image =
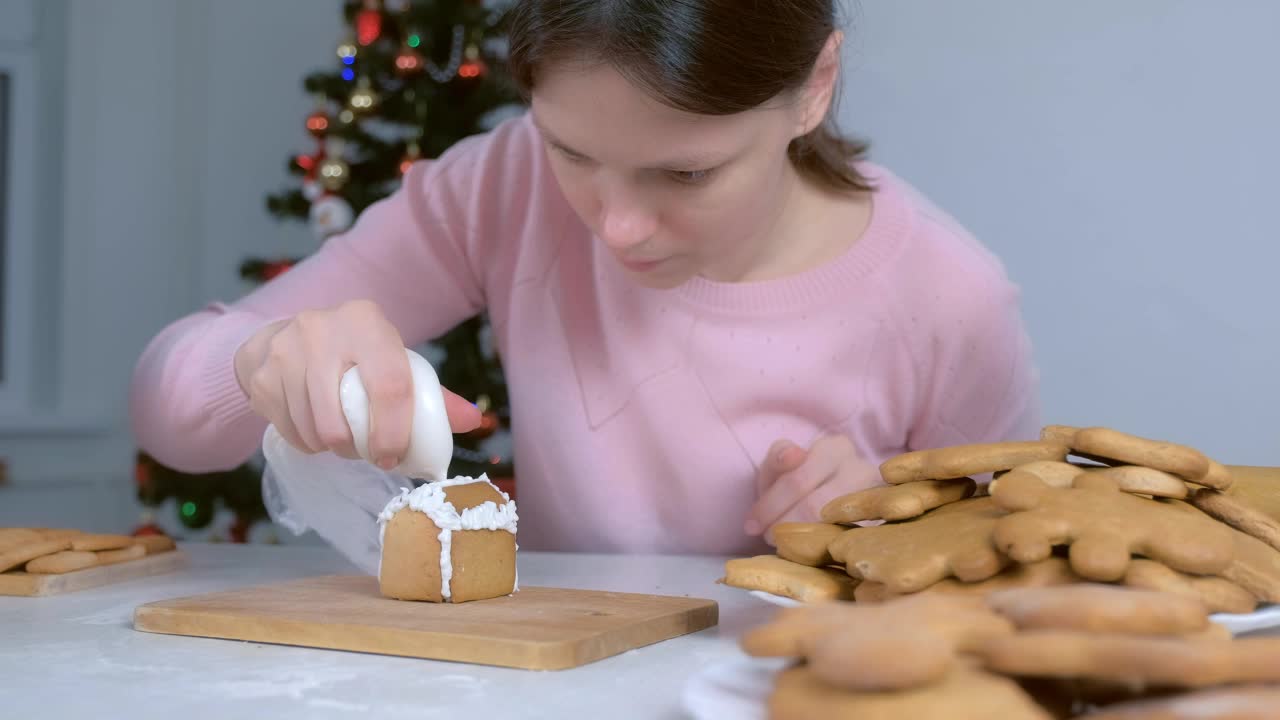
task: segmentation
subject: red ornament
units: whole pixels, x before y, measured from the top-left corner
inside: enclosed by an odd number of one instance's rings
[[[407,148],[406,153],[400,162],[399,169],[401,175],[407,174],[413,165],[421,156],[420,146],[415,142],[411,142]]]
[[[140,525],[136,527],[130,534],[135,537],[144,536],[168,536],[159,525],[154,522],[153,516],[150,512],[146,512],[142,516]]]
[[[265,263],[261,273],[264,280],[269,281],[282,274],[292,267],[292,263],[288,261],[274,261]]]
[[[135,465],[135,482],[138,487],[145,487],[151,485],[151,465],[145,461],[139,460]]]
[[[458,73],[459,76],[466,79],[473,79],[479,77],[484,74],[487,68],[480,56],[479,50],[477,46],[473,44],[465,48],[465,56],[466,60],[459,66]]]
[[[249,529],[250,529],[251,523],[244,519],[243,516],[237,515],[235,520],[228,530],[228,533],[230,542],[243,544],[247,542]]]
[[[309,133],[318,139],[323,137],[327,134],[330,124],[330,120],[326,113],[322,110],[316,110],[307,117],[306,122],[306,127]]]
[[[296,165],[308,174],[311,174],[316,166],[316,157],[314,156],[303,154],[299,154],[293,159]]]
[[[165,536],[166,534],[161,527],[153,522],[150,522],[139,526],[132,531],[131,535],[135,537],[148,536]]]
[[[382,35],[382,14],[375,2],[366,1],[363,9],[356,14],[355,23],[357,40],[361,46],[367,46],[373,43]]]
[[[327,157],[323,141],[319,145],[315,153],[310,155],[302,154],[295,156],[294,161],[304,172],[304,181],[312,181],[316,179],[320,166]]]
[[[395,58],[395,63],[396,71],[402,75],[410,75],[418,72],[422,70],[424,66],[424,61],[421,55],[406,45]]]

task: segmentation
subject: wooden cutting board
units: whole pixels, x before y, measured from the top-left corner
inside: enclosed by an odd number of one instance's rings
[[[706,599],[525,586],[511,596],[456,605],[392,600],[380,595],[376,578],[369,576],[326,576],[151,603],[135,609],[134,628],[141,631],[384,654],[540,670],[569,669],[633,649],[714,626],[718,621],[718,604]]]
[[[0,573],[0,595],[13,596],[44,596],[62,594],[170,572],[185,565],[187,558],[181,551],[173,550],[128,561],[60,574],[31,574],[24,572],[12,572]]]

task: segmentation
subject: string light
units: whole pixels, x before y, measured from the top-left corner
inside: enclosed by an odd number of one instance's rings
[[[426,68],[428,72],[435,81],[442,84],[451,81],[458,73],[459,68],[463,60],[465,37],[465,28],[461,25],[455,25],[453,29],[453,41],[451,46],[449,62],[442,68],[429,59],[426,63]]]

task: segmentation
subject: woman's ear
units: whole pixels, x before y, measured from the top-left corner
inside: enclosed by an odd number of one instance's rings
[[[815,64],[808,81],[802,91],[800,107],[800,125],[796,137],[805,135],[816,129],[823,121],[830,110],[840,74],[840,51],[843,39],[843,33],[836,29],[828,38]]]

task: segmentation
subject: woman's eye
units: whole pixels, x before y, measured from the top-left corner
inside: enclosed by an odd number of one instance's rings
[[[709,179],[713,172],[712,168],[703,170],[685,171],[669,171],[670,176],[673,180],[685,184],[696,184],[704,182]]]
[[[555,146],[557,151],[566,159],[571,162],[581,164],[587,161],[586,157],[573,151],[563,147]]]

